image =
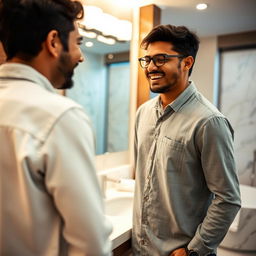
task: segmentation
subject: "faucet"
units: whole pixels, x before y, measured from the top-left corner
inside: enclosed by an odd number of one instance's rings
[[[249,185],[254,186],[254,181],[256,173],[256,150],[254,150],[254,155],[253,153],[254,157],[253,157],[252,172],[250,176],[251,182],[251,184]]]
[[[103,198],[105,198],[106,185],[105,178],[106,180],[106,175],[101,174],[97,176],[99,177],[98,178],[99,184]]]
[[[120,179],[114,178],[107,176],[107,174],[100,174],[98,177],[101,190],[103,198],[106,198],[107,184],[107,182],[120,183],[121,181]]]

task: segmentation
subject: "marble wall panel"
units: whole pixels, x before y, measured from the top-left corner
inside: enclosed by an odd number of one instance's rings
[[[235,148],[235,155],[239,177],[241,183],[256,186],[256,175],[253,171],[253,166],[256,159],[256,100],[256,49],[248,49],[244,50],[225,51],[221,54],[221,67],[220,110],[230,120],[235,132],[235,140],[234,144]]]
[[[129,116],[130,84],[130,66],[129,62],[119,63],[110,65],[108,74],[109,74],[108,105],[107,135],[107,152],[115,152],[128,150],[128,138]]]

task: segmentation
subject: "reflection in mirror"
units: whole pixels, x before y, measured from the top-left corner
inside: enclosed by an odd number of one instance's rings
[[[100,31],[101,27],[92,28],[92,24],[87,25],[85,21],[87,17],[79,24],[80,32],[84,37],[84,41],[81,48],[85,60],[75,69],[74,79],[74,87],[66,92],[66,96],[71,98],[83,106],[91,120],[95,132],[96,142],[96,154],[102,154],[106,152],[111,152],[124,151],[128,150],[128,130],[130,82],[130,70],[129,57],[130,41],[126,38],[124,40],[116,35],[106,36],[112,31],[104,32]],[[106,22],[106,19],[97,18],[93,18],[99,22]],[[87,9],[87,16],[90,10]]]

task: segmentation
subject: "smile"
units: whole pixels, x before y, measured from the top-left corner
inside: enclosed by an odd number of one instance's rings
[[[160,79],[165,75],[161,74],[149,74],[148,77],[149,79],[154,80]]]

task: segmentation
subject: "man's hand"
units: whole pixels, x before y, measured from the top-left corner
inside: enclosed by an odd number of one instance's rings
[[[175,250],[168,256],[187,256],[187,254],[185,248],[179,248]]]

